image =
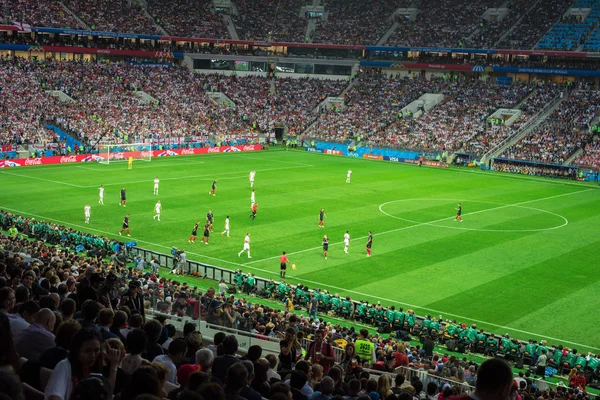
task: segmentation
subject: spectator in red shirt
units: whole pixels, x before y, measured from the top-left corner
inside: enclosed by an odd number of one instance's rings
[[[308,359],[312,364],[320,364],[323,368],[323,373],[326,374],[328,373],[331,366],[335,360],[332,346],[328,343],[324,341],[324,332],[322,329],[318,329],[315,334],[315,340],[309,345],[307,353]]]
[[[585,376],[583,371],[579,371],[576,376],[572,377],[569,381],[569,386],[574,388],[578,388],[584,391],[585,391],[587,384],[587,380]]]

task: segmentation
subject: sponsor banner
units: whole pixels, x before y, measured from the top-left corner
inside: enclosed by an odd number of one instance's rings
[[[383,156],[370,154],[364,154],[363,153],[362,158],[376,160],[383,160],[384,158]]]
[[[175,58],[182,59],[184,53],[180,52],[149,51],[135,50],[105,49],[61,46],[43,46],[42,50],[48,52],[75,53],[94,54],[103,54],[112,55],[129,56],[151,58],[171,59]]]
[[[343,152],[338,150],[330,149],[326,149],[322,151],[324,152],[323,153],[331,155],[342,156],[343,154]]]
[[[119,160],[126,159],[130,157],[138,158],[142,157],[167,157],[183,155],[193,155],[213,153],[246,152],[244,151],[257,151],[262,149],[261,145],[257,144],[255,145],[225,146],[218,147],[169,150],[142,151],[130,152],[115,152],[110,154],[110,160]],[[38,165],[65,164],[92,162],[97,162],[106,160],[106,154],[96,154],[92,155],[53,156],[40,158],[29,158],[9,160],[0,160],[0,168],[7,168]]]
[[[494,72],[517,73],[540,74],[562,75],[565,76],[589,76],[600,77],[600,71],[594,70],[573,70],[561,69],[539,68],[528,68],[506,67],[499,67],[496,66],[492,67]]]
[[[435,161],[424,160],[422,164],[422,165],[427,166],[442,168],[448,168],[448,164]],[[405,159],[404,162],[407,163],[414,164],[418,164],[418,160],[410,159]]]
[[[396,162],[405,162],[406,159],[392,156],[384,156],[383,159],[387,161]]]
[[[316,152],[321,153],[324,151],[321,149],[319,149],[311,147],[307,147],[306,150],[308,152]]]

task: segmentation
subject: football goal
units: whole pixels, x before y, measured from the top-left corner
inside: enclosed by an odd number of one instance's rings
[[[152,145],[145,143],[133,143],[129,144],[98,144],[98,154],[103,159],[99,159],[99,163],[106,164],[123,161],[127,161],[128,157],[131,156],[136,160],[145,161],[151,161],[152,157]]]

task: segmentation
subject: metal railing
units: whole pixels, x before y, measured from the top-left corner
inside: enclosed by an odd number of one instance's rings
[[[486,152],[482,158],[490,159],[493,154],[498,151],[504,146],[526,130],[538,122],[539,119],[552,107],[564,98],[557,96],[553,101],[549,103],[541,110],[531,118],[515,132],[511,135],[503,140],[487,152]]]

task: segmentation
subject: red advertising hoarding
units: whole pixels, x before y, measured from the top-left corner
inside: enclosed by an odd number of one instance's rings
[[[376,160],[383,160],[383,156],[376,155],[370,154],[364,154],[363,153],[362,158]]]
[[[115,152],[110,154],[110,160],[126,159],[129,157],[139,158],[140,157],[169,157],[185,155],[193,155],[213,153],[229,153],[234,152],[257,151],[262,149],[261,145],[258,144],[254,145],[226,146],[169,150],[161,150],[134,152]],[[0,160],[0,168],[20,167],[25,166],[59,164],[80,163],[106,161],[107,154],[101,154],[87,155],[82,155],[56,156],[37,158],[25,158],[9,160]]]

